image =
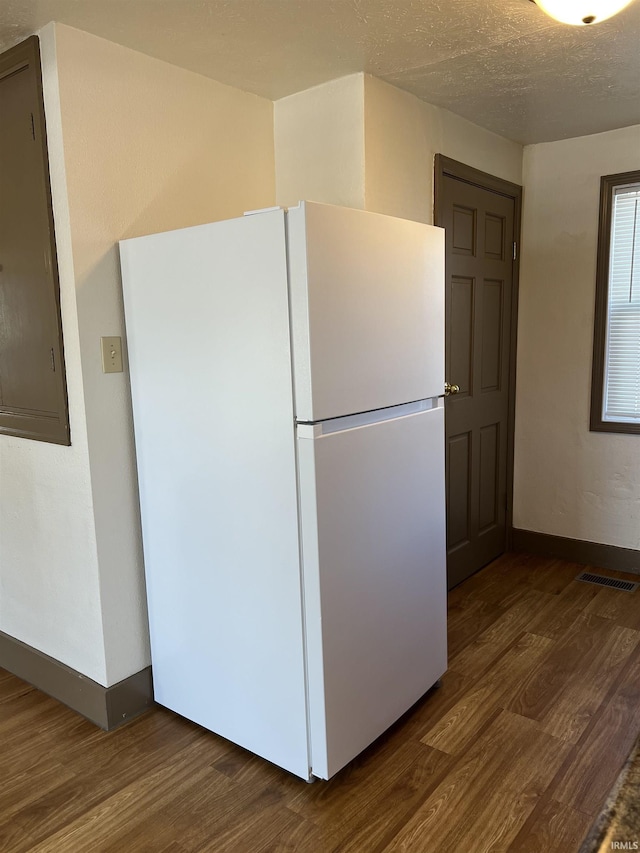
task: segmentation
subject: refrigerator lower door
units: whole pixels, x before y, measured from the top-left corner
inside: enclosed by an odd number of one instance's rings
[[[446,669],[446,590],[444,460],[444,412],[440,400],[376,413],[385,419],[363,424],[357,416],[320,424],[298,426],[298,452],[311,757],[313,775],[328,779],[381,734],[436,682]]]

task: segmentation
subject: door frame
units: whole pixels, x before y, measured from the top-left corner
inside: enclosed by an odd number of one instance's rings
[[[505,552],[512,548],[513,528],[514,437],[515,433],[515,410],[519,281],[521,233],[522,197],[523,190],[521,186],[476,169],[440,154],[436,154],[434,168],[434,224],[439,226],[443,219],[442,202],[444,177],[451,177],[510,198],[514,200],[514,240],[516,244],[516,256],[513,262],[512,301],[510,323],[511,343],[509,361],[509,380],[508,385],[509,401],[507,435],[507,499],[505,523]]]

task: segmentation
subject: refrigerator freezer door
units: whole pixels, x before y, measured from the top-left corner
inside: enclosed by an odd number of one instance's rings
[[[155,696],[158,702],[304,778],[309,776],[295,455],[289,334],[284,212],[273,212],[126,241],[120,245],[140,490]]]
[[[435,683],[446,669],[446,606],[444,457],[444,425],[442,405],[420,413],[317,436],[322,427],[298,426],[298,447],[312,770],[320,778],[329,778],[383,732]]]
[[[444,386],[444,232],[440,228],[368,212],[307,202],[287,213],[296,411],[298,421],[316,421],[442,395]]]

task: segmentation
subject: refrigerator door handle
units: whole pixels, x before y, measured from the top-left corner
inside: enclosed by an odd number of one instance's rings
[[[413,415],[441,407],[440,397],[433,397],[396,406],[334,418],[312,423],[297,422],[297,433],[299,437],[310,437],[317,438],[324,435],[374,424],[385,421]]]

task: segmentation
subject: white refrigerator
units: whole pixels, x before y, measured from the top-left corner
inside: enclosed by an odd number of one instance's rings
[[[440,228],[367,212],[302,201],[296,208],[263,210],[240,218],[124,241],[120,248],[139,485],[155,701],[305,779],[331,777],[389,727],[437,681],[446,669],[445,497],[444,484],[444,233]]]

